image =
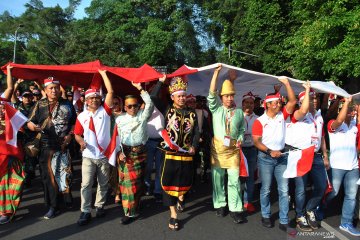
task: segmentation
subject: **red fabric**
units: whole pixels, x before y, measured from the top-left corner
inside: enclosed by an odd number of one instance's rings
[[[98,60],[95,61],[77,64],[65,65],[33,65],[23,64],[9,63],[1,67],[2,71],[7,74],[6,66],[9,64],[13,65],[12,76],[16,78],[22,78],[26,80],[32,80],[42,84],[44,79],[50,76],[60,80],[60,83],[65,86],[75,86],[87,89],[92,85],[99,85],[94,83],[103,82],[98,70],[100,69],[107,70],[108,76],[112,83],[115,92],[116,92],[123,96],[129,94],[138,94],[138,90],[133,87],[130,81],[139,82],[147,82],[156,80],[163,76],[150,66],[146,64],[139,68],[131,68],[109,67],[104,65]]]
[[[299,177],[303,176],[308,172],[311,170],[314,156],[314,151],[315,147],[314,145],[310,147],[302,150],[302,155],[300,160],[298,161],[297,166],[297,177]]]
[[[198,72],[198,70],[196,69],[190,69],[185,65],[184,65],[172,73],[168,75],[167,74],[167,78],[172,78],[178,76],[182,76]]]
[[[112,115],[112,109],[104,102],[103,106],[107,114],[110,116]]]
[[[252,135],[255,136],[262,136],[263,132],[263,127],[260,121],[256,119],[254,122],[252,130]]]
[[[332,133],[336,131],[331,128],[332,123],[336,120],[330,120],[327,125],[328,132],[331,133]]]
[[[239,172],[239,176],[242,177],[248,177],[249,175],[248,169],[248,165],[247,160],[241,148],[239,149],[240,153],[240,157]]]
[[[113,134],[110,143],[104,153],[104,155],[108,158],[109,162],[112,166],[116,167],[116,162],[117,150],[117,146],[121,145],[120,144],[120,142],[119,138],[117,124],[116,126],[115,124]]]
[[[84,132],[83,126],[81,124],[77,118],[76,121],[74,129],[74,134],[78,135],[82,135]]]

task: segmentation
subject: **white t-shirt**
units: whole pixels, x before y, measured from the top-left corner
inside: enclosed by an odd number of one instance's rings
[[[274,118],[270,118],[266,113],[266,110],[263,115],[256,119],[253,125],[252,132],[252,136],[262,136],[262,143],[268,148],[272,150],[282,150],[285,146],[285,121],[289,115],[289,114],[284,106],[283,110],[278,113]]]
[[[82,154],[84,158],[85,157],[96,159],[100,159],[105,157],[103,153],[109,145],[111,138],[110,134],[111,118],[111,109],[104,102],[104,105],[99,107],[95,113],[85,110],[79,114],[76,121],[74,130],[74,134],[79,135],[83,135],[87,146]],[[89,129],[90,117],[92,116],[94,124],[97,142],[93,137],[94,132]],[[99,146],[101,147],[103,151],[99,150]]]
[[[242,143],[242,147],[250,147],[254,146],[253,140],[252,137],[252,131],[253,125],[255,121],[259,116],[258,116],[254,113],[247,115],[244,112],[245,129],[244,138]]]
[[[330,147],[330,164],[332,168],[340,169],[345,170],[350,170],[358,168],[358,163],[356,145],[356,140],[358,132],[358,129],[355,121],[351,121],[349,127],[346,123],[342,123],[340,127],[335,130],[331,128],[331,124],[336,120],[332,120],[328,122],[327,128],[329,133]]]
[[[323,136],[323,126],[324,122],[321,115],[321,111],[319,109],[314,116],[310,113],[307,113],[302,120],[296,120],[292,114],[291,117],[291,123],[287,124],[286,131],[286,136],[285,140],[286,144],[287,144],[300,149],[305,149],[315,144],[315,153],[319,150],[321,146],[321,140]]]

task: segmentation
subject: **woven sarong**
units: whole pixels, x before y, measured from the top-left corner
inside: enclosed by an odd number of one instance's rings
[[[7,215],[13,217],[20,203],[21,195],[23,186],[23,182],[25,178],[25,174],[24,169],[23,162],[14,157],[9,156],[11,157],[7,157],[8,164],[7,165],[7,171],[0,176],[0,215]]]
[[[120,189],[122,196],[122,205],[126,216],[133,216],[137,214],[139,204],[143,189],[143,182],[144,168],[145,166],[144,161],[146,158],[146,153],[144,152],[139,153],[129,152],[130,153],[125,153],[126,157],[126,162],[119,162],[119,181]]]
[[[171,196],[178,197],[185,194],[191,187],[193,179],[193,157],[189,155],[181,155],[178,153],[165,152],[164,162],[162,167],[161,178],[161,185],[164,191]]]

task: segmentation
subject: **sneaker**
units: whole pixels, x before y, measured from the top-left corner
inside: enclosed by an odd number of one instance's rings
[[[44,219],[50,219],[55,217],[56,216],[56,212],[55,208],[51,207],[50,207],[49,211],[44,215]]]
[[[217,209],[216,212],[216,216],[220,217],[224,217],[226,214],[226,208],[225,207],[221,207]]]
[[[99,218],[103,217],[107,214],[106,213],[103,207],[96,207],[96,217]]]
[[[268,228],[272,228],[273,226],[273,225],[270,218],[266,218],[262,217],[261,222],[264,227]]]
[[[285,232],[287,232],[288,228],[288,224],[285,224],[279,223],[279,229]]]
[[[251,203],[246,203],[245,202],[244,207],[247,211],[248,213],[252,213],[255,212],[255,208],[253,204]]]
[[[347,224],[342,224],[338,227],[342,230],[354,236],[360,236],[360,231],[355,228],[351,223],[345,223]]]
[[[1,215],[0,218],[0,224],[5,224],[10,222],[11,220],[11,218],[9,216],[5,215]]]
[[[79,220],[77,222],[78,225],[81,226],[87,225],[91,220],[91,213],[89,212],[81,212],[81,214]]]
[[[230,212],[230,216],[233,218],[233,222],[237,224],[244,223],[247,221],[245,217],[243,212]]]
[[[305,217],[303,216],[300,217],[296,219],[296,224],[297,222],[296,228],[300,231],[309,232],[314,230],[309,226],[309,225]]]
[[[318,229],[319,227],[319,225],[316,219],[315,215],[313,211],[307,211],[306,216],[307,214],[307,221],[311,228],[314,229]]]

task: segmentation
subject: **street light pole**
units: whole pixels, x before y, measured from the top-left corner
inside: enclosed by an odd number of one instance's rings
[[[17,37],[17,33],[20,28],[23,27],[23,24],[20,24],[17,28],[15,32],[14,46],[13,57],[13,63],[15,63],[16,55],[16,49]]]

